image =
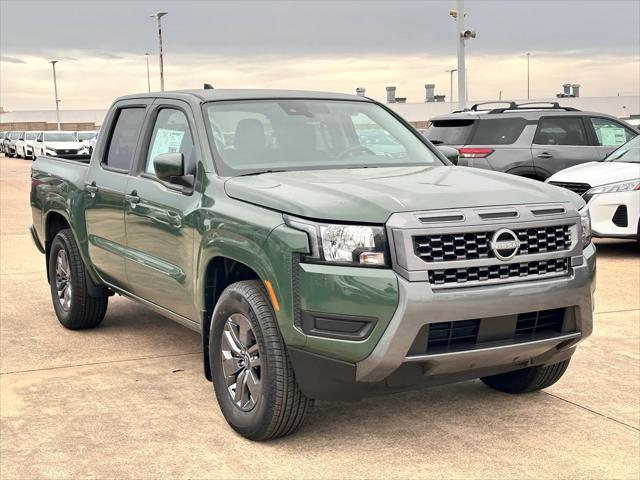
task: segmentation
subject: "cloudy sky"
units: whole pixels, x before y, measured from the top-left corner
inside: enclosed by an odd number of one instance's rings
[[[150,52],[152,89],[159,89],[156,23],[148,14],[161,9],[170,12],[163,20],[166,89],[200,88],[204,81],[219,87],[291,88],[353,92],[357,86],[367,87],[367,95],[384,100],[386,85],[397,85],[399,96],[407,96],[409,101],[423,101],[425,82],[437,83],[437,93],[449,94],[449,75],[444,71],[456,66],[456,26],[448,14],[456,1],[331,1],[103,1],[95,0],[55,1],[1,0],[0,5],[0,105],[9,110],[44,109],[54,108],[50,59],[57,59],[60,108],[106,108],[115,96],[147,90],[145,52]],[[526,97],[526,52],[531,52],[531,97],[548,98],[561,90],[562,82],[581,83],[583,96],[638,95],[640,90],[640,0],[466,0],[467,26],[477,30],[477,38],[467,43],[469,99],[494,99],[502,89],[504,98]]]

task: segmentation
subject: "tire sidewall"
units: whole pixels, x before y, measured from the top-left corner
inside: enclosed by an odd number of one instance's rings
[[[57,316],[61,324],[68,328],[72,328],[70,323],[74,313],[79,307],[78,303],[80,300],[80,294],[83,290],[84,285],[80,283],[84,281],[84,273],[78,271],[73,261],[71,246],[66,236],[62,234],[58,234],[53,240],[49,256],[49,280],[53,305]],[[70,308],[66,312],[62,307],[58,299],[56,284],[56,261],[58,253],[61,249],[65,250],[67,255],[70,272],[71,296]]]
[[[214,389],[222,412],[232,428],[242,435],[251,436],[258,434],[268,428],[271,416],[270,407],[274,402],[273,397],[275,388],[273,376],[269,374],[273,371],[273,359],[267,348],[259,319],[250,301],[232,286],[222,294],[213,314],[209,339],[210,365],[213,376]],[[261,373],[262,394],[254,408],[247,412],[240,410],[231,399],[227,389],[222,368],[221,338],[225,323],[232,313],[240,313],[246,316],[249,320],[259,347],[261,363]]]

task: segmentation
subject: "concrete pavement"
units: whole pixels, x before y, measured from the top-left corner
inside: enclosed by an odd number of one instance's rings
[[[522,396],[511,396],[490,390],[476,381],[366,400],[355,404],[318,402],[301,431],[295,436],[264,444],[251,443],[230,431],[219,411],[210,385],[201,375],[200,336],[124,298],[112,298],[104,323],[94,331],[74,332],[63,329],[55,319],[44,274],[43,257],[34,249],[26,230],[31,221],[29,203],[29,161],[0,158],[0,478],[463,478],[639,478],[640,470],[640,255],[633,242],[598,241],[599,266],[594,335],[582,343],[562,381],[545,391]]]

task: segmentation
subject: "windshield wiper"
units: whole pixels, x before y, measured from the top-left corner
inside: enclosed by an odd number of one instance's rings
[[[274,170],[270,169],[268,170],[267,170],[252,172],[239,175],[240,177],[247,176],[252,176],[259,175],[267,173],[281,173],[287,171],[285,170]]]

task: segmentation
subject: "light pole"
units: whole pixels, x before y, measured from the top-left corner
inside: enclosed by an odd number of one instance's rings
[[[475,30],[469,29],[465,29],[464,22],[465,17],[463,0],[457,0],[457,10],[451,10],[449,13],[456,21],[457,53],[458,91],[459,110],[464,110],[466,106],[466,98],[467,94],[466,83],[465,54],[465,40],[472,38],[476,38],[476,34]]]
[[[59,113],[59,104],[60,100],[58,99],[57,82],[55,64],[59,61],[55,60],[51,60],[53,61],[48,62],[52,64],[53,74],[54,88],[55,102],[56,110],[56,114],[57,130],[61,130],[60,118]]]
[[[527,58],[527,98],[529,101],[530,97],[530,57],[531,53],[527,52],[526,54]]]
[[[457,71],[457,69],[452,69],[450,70],[446,70],[446,72],[450,74],[450,110],[453,111],[453,73]]]
[[[160,83],[161,91],[164,91],[164,83],[163,60],[162,37],[161,22],[161,18],[169,13],[160,11],[150,15],[150,17],[157,19],[158,25],[159,52],[159,57],[160,79]]]
[[[147,74],[148,92],[152,91],[151,90],[150,85],[150,76],[149,59],[149,55],[151,55],[147,52],[146,54],[145,52],[146,60]]]

